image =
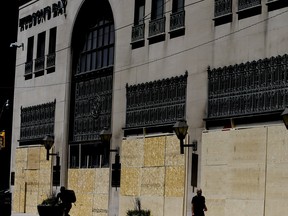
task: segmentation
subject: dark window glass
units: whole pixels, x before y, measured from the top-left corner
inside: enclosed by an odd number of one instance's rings
[[[27,57],[26,61],[28,62],[33,60],[33,56],[34,42],[34,38],[33,36],[29,38],[28,38],[27,53]]]
[[[113,65],[114,63],[113,59],[114,61],[114,47],[110,47],[109,50],[109,56],[108,61],[109,59],[108,65]]]
[[[97,53],[97,68],[101,68],[102,66],[102,50],[99,50]]]
[[[103,50],[103,67],[107,66],[108,62],[108,50],[110,49],[107,48]]]
[[[71,145],[70,148],[70,168],[79,168],[79,145]]]
[[[86,57],[87,56],[83,55],[81,57],[81,63],[80,61],[81,67],[81,72],[84,72],[85,71],[85,67],[86,63],[85,65]]]
[[[42,57],[44,57],[45,53],[45,42],[46,32],[43,32],[38,35],[37,50],[37,58]]]
[[[89,52],[86,57],[86,71],[90,71],[91,69],[91,55]]]
[[[97,42],[98,40],[98,47],[101,47],[103,44],[103,28],[100,28],[98,32],[98,37]]]
[[[96,69],[96,51],[95,51],[91,53],[92,57],[91,62],[91,67],[92,71],[94,69]]]
[[[86,49],[89,50],[93,47],[91,46],[92,44],[92,38],[93,40],[92,36],[93,34],[92,33],[94,32],[90,32],[88,36],[87,42],[87,46]]]
[[[157,19],[163,17],[164,13],[164,0],[152,0],[152,5],[151,18],[152,20]]]
[[[108,45],[109,41],[109,26],[106,26],[104,29],[104,46],[107,45]]]
[[[81,151],[80,158],[81,164],[81,168],[96,168],[105,167],[107,166],[109,161],[108,160],[107,154],[109,154],[107,150],[108,149],[105,149],[103,145],[98,143],[99,144],[84,144],[80,145]],[[74,164],[70,162],[71,166]]]
[[[175,12],[183,11],[184,7],[184,0],[173,0],[172,11],[172,13],[177,13]]]
[[[144,23],[145,9],[145,0],[135,0],[135,4],[134,19],[134,25],[144,24],[142,23]]]
[[[98,35],[96,34],[98,34],[98,30],[97,29],[93,31],[93,45],[92,49],[93,49],[97,48],[97,39]]]
[[[50,30],[49,45],[49,54],[54,53],[55,53],[56,49],[56,35],[57,29],[55,28],[57,27],[53,28]]]
[[[111,22],[102,20],[103,21],[99,21],[97,25],[90,29],[89,33],[87,35],[86,42],[83,47],[82,51],[80,55],[80,59],[77,72],[78,73],[90,71],[97,70],[101,69],[103,67],[112,66],[114,62],[114,26]]]
[[[110,44],[114,44],[115,39],[113,38],[115,37],[114,32],[114,25],[112,25],[114,24],[110,25]]]

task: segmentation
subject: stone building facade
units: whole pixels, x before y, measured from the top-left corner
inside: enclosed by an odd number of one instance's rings
[[[217,0],[213,1],[175,0],[97,0],[21,0],[19,6],[18,41],[14,96],[11,165],[12,176],[11,187],[13,194],[13,212],[37,213],[37,204],[64,185],[77,193],[77,205],[72,208],[71,215],[114,215],[125,216],[127,211],[134,208],[135,198],[140,198],[143,209],[149,209],[152,215],[162,216],[191,215],[191,199],[197,187],[201,187],[206,198],[208,209],[207,215],[260,215],[270,216],[287,212],[287,173],[288,135],[280,116],[287,104],[288,62],[287,49],[288,36],[288,4],[281,0]],[[197,149],[187,148],[181,155],[179,141],[173,131],[174,122],[185,118],[189,127],[185,144],[197,143]],[[100,140],[103,130],[112,134],[110,142]],[[43,145],[47,139],[52,137],[53,145],[48,153]]]

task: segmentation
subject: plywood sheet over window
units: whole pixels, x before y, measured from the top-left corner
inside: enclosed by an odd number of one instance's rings
[[[170,202],[179,203],[175,209],[176,215],[181,215],[182,213],[184,190],[185,169],[184,166],[184,155],[179,154],[179,141],[175,135],[167,135],[163,136],[130,138],[122,141],[121,156],[121,161],[122,165],[121,176],[120,207],[120,216],[125,215],[126,210],[134,208],[133,200],[136,196],[140,198],[143,209],[150,209],[153,215],[163,216],[171,215],[167,212],[169,207],[164,204]]]
[[[39,169],[40,167],[40,149],[38,148],[30,148],[28,149],[27,162],[27,169]]]

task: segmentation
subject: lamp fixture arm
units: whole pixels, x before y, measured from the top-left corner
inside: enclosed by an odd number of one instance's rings
[[[119,147],[116,147],[116,149],[110,149],[109,152],[116,152],[118,155],[119,151]]]
[[[192,144],[184,144],[184,141],[182,140],[180,140],[180,150],[181,152],[179,153],[184,154],[184,147],[192,147],[193,151],[197,151],[197,140],[193,140]]]
[[[7,99],[3,105],[0,113],[0,120],[2,116],[5,108],[8,109],[9,105],[9,100]]]

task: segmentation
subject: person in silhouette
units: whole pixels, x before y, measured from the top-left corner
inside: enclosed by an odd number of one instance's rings
[[[61,204],[58,204],[63,208],[65,215],[66,216],[70,216],[69,213],[72,207],[72,202],[70,200],[69,194],[65,191],[67,191],[65,187],[63,186],[61,186],[60,191],[57,195],[57,202]]]
[[[191,202],[192,206],[192,216],[205,216],[204,211],[207,211],[207,209],[205,201],[205,197],[203,196],[202,195],[202,191],[201,189],[197,189],[197,195],[196,195],[193,197]]]

